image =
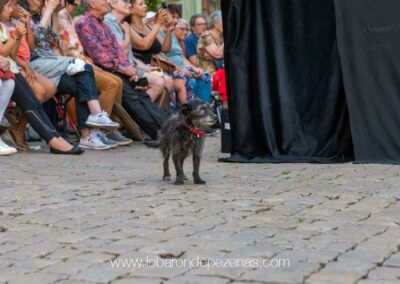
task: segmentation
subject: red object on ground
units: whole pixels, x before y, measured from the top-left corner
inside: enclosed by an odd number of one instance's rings
[[[215,74],[213,78],[212,86],[212,90],[218,92],[220,95],[223,102],[226,102],[227,100],[227,91],[226,82],[225,69],[223,68],[221,69],[219,69]]]

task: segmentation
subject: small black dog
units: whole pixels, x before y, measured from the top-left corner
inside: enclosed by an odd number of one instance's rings
[[[202,150],[204,145],[206,131],[216,122],[216,116],[213,112],[211,107],[206,103],[198,99],[194,99],[187,104],[181,106],[180,114],[172,117],[166,121],[161,129],[159,138],[160,142],[160,149],[164,158],[163,166],[164,170],[163,180],[170,180],[171,176],[169,170],[169,158],[171,154],[176,170],[176,179],[175,184],[180,185],[184,184],[185,176],[183,170],[183,164],[185,159],[191,154],[193,155],[193,176],[195,184],[207,184],[200,178],[199,171]]]

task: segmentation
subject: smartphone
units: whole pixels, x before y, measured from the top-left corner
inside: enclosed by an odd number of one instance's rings
[[[146,87],[148,86],[148,82],[147,78],[143,77],[139,79],[137,79],[139,80],[135,82],[135,86],[142,87]]]
[[[163,9],[167,9],[168,7],[167,3],[163,1],[162,3],[161,1],[161,8]]]

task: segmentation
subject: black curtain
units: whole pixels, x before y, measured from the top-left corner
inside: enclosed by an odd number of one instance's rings
[[[338,40],[347,100],[350,113],[351,130],[354,144],[356,162],[395,163],[400,163],[400,136],[399,132],[400,120],[400,0],[335,0]]]
[[[235,162],[340,162],[353,160],[353,151],[340,62],[337,45],[334,0],[222,0],[222,9],[224,21],[225,56],[232,134],[232,156],[222,161]]]

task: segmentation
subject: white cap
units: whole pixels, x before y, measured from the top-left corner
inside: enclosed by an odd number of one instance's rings
[[[156,16],[156,12],[152,11],[150,11],[146,13],[145,19],[150,19],[155,17]]]

